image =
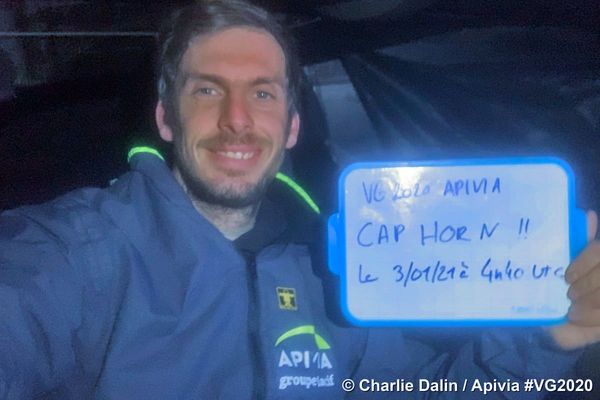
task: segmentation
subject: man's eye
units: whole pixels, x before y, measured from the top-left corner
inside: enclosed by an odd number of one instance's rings
[[[260,90],[256,92],[256,97],[260,99],[274,99],[275,97],[271,93],[264,91]]]
[[[216,89],[207,87],[203,87],[196,90],[195,93],[201,95],[212,96],[218,94]]]

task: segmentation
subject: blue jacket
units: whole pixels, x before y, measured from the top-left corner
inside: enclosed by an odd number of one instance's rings
[[[131,161],[132,170],[105,189],[80,189],[48,203],[4,212],[0,218],[0,399],[48,398],[53,399],[200,399],[301,398],[322,399],[378,397],[373,393],[343,392],[339,384],[344,378],[373,379],[392,382],[401,379],[413,382],[418,390],[419,379],[463,382],[465,378],[487,382],[564,376],[575,361],[575,355],[554,349],[542,333],[534,329],[443,330],[358,329],[346,326],[337,315],[335,288],[316,252],[309,250],[316,237],[309,226],[315,218],[308,206],[287,186],[276,180],[262,205],[254,229],[232,243],[198,213],[163,161],[151,154],[137,154]],[[410,392],[380,392],[379,397],[408,398],[473,398],[482,395],[468,391],[439,392],[414,390]],[[542,393],[526,392],[495,391],[485,398],[540,398]]]

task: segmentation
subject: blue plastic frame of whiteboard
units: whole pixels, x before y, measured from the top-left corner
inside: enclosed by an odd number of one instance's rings
[[[566,173],[568,181],[569,233],[569,249],[571,261],[582,251],[587,242],[587,225],[585,212],[575,206],[575,179],[573,171],[568,163],[557,157],[548,156],[546,157],[512,157],[481,159],[463,159],[430,161],[389,162],[363,162],[351,164],[344,169],[339,177],[338,184],[338,213],[332,214],[328,219],[328,263],[330,272],[340,277],[340,297],[342,311],[346,319],[355,326],[370,327],[415,326],[423,327],[432,326],[527,326],[554,325],[562,323],[566,320],[566,315],[558,319],[503,320],[483,320],[477,319],[455,320],[367,320],[354,318],[347,307],[346,243],[344,228],[345,224],[345,180],[348,174],[355,170],[360,169],[408,167],[499,165],[555,164],[562,168]]]

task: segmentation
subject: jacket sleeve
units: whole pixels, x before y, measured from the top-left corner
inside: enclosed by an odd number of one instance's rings
[[[353,378],[357,385],[360,380],[373,378],[379,381],[392,381],[404,379],[413,383],[414,391],[401,393],[402,398],[417,399],[471,399],[475,398],[498,399],[543,399],[547,394],[542,390],[525,391],[524,382],[528,378],[547,379],[571,378],[574,365],[582,351],[567,352],[556,347],[549,336],[539,328],[502,328],[418,329],[399,330],[399,329],[370,329],[363,359]],[[399,393],[380,393],[371,393],[374,398],[397,398]],[[443,384],[456,381],[457,391],[448,385]],[[366,393],[357,393],[356,398],[362,398]],[[484,392],[484,384],[488,385],[489,391]],[[442,383],[436,387],[432,383]]]
[[[110,330],[104,311],[115,306],[101,296],[106,290],[102,278],[90,285],[89,271],[97,267],[95,262],[102,257],[94,257],[89,236],[69,223],[70,215],[63,215],[59,218],[43,219],[15,209],[0,215],[0,399],[19,399],[34,398],[43,393],[52,394],[51,398],[73,398],[73,393],[82,393],[90,388],[102,362],[95,347],[101,351],[105,348]],[[69,211],[60,209],[51,211],[56,214]],[[45,223],[61,219],[61,224]]]

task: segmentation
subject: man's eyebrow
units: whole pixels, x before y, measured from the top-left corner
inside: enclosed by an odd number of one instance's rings
[[[196,81],[198,80],[211,82],[222,86],[225,84],[225,80],[218,75],[193,72],[187,72],[182,75],[182,79],[181,81],[183,86],[189,81]]]
[[[218,85],[223,86],[226,84],[226,80],[218,75],[201,73],[193,72],[187,72],[182,75],[181,83],[183,87],[188,81],[205,81],[214,83]],[[285,88],[285,81],[275,78],[263,77],[259,77],[251,81],[251,85],[254,86],[264,84],[273,84]]]
[[[273,78],[257,78],[251,82],[254,86],[256,85],[267,84],[274,84],[279,86],[283,88],[286,84],[279,79]]]

